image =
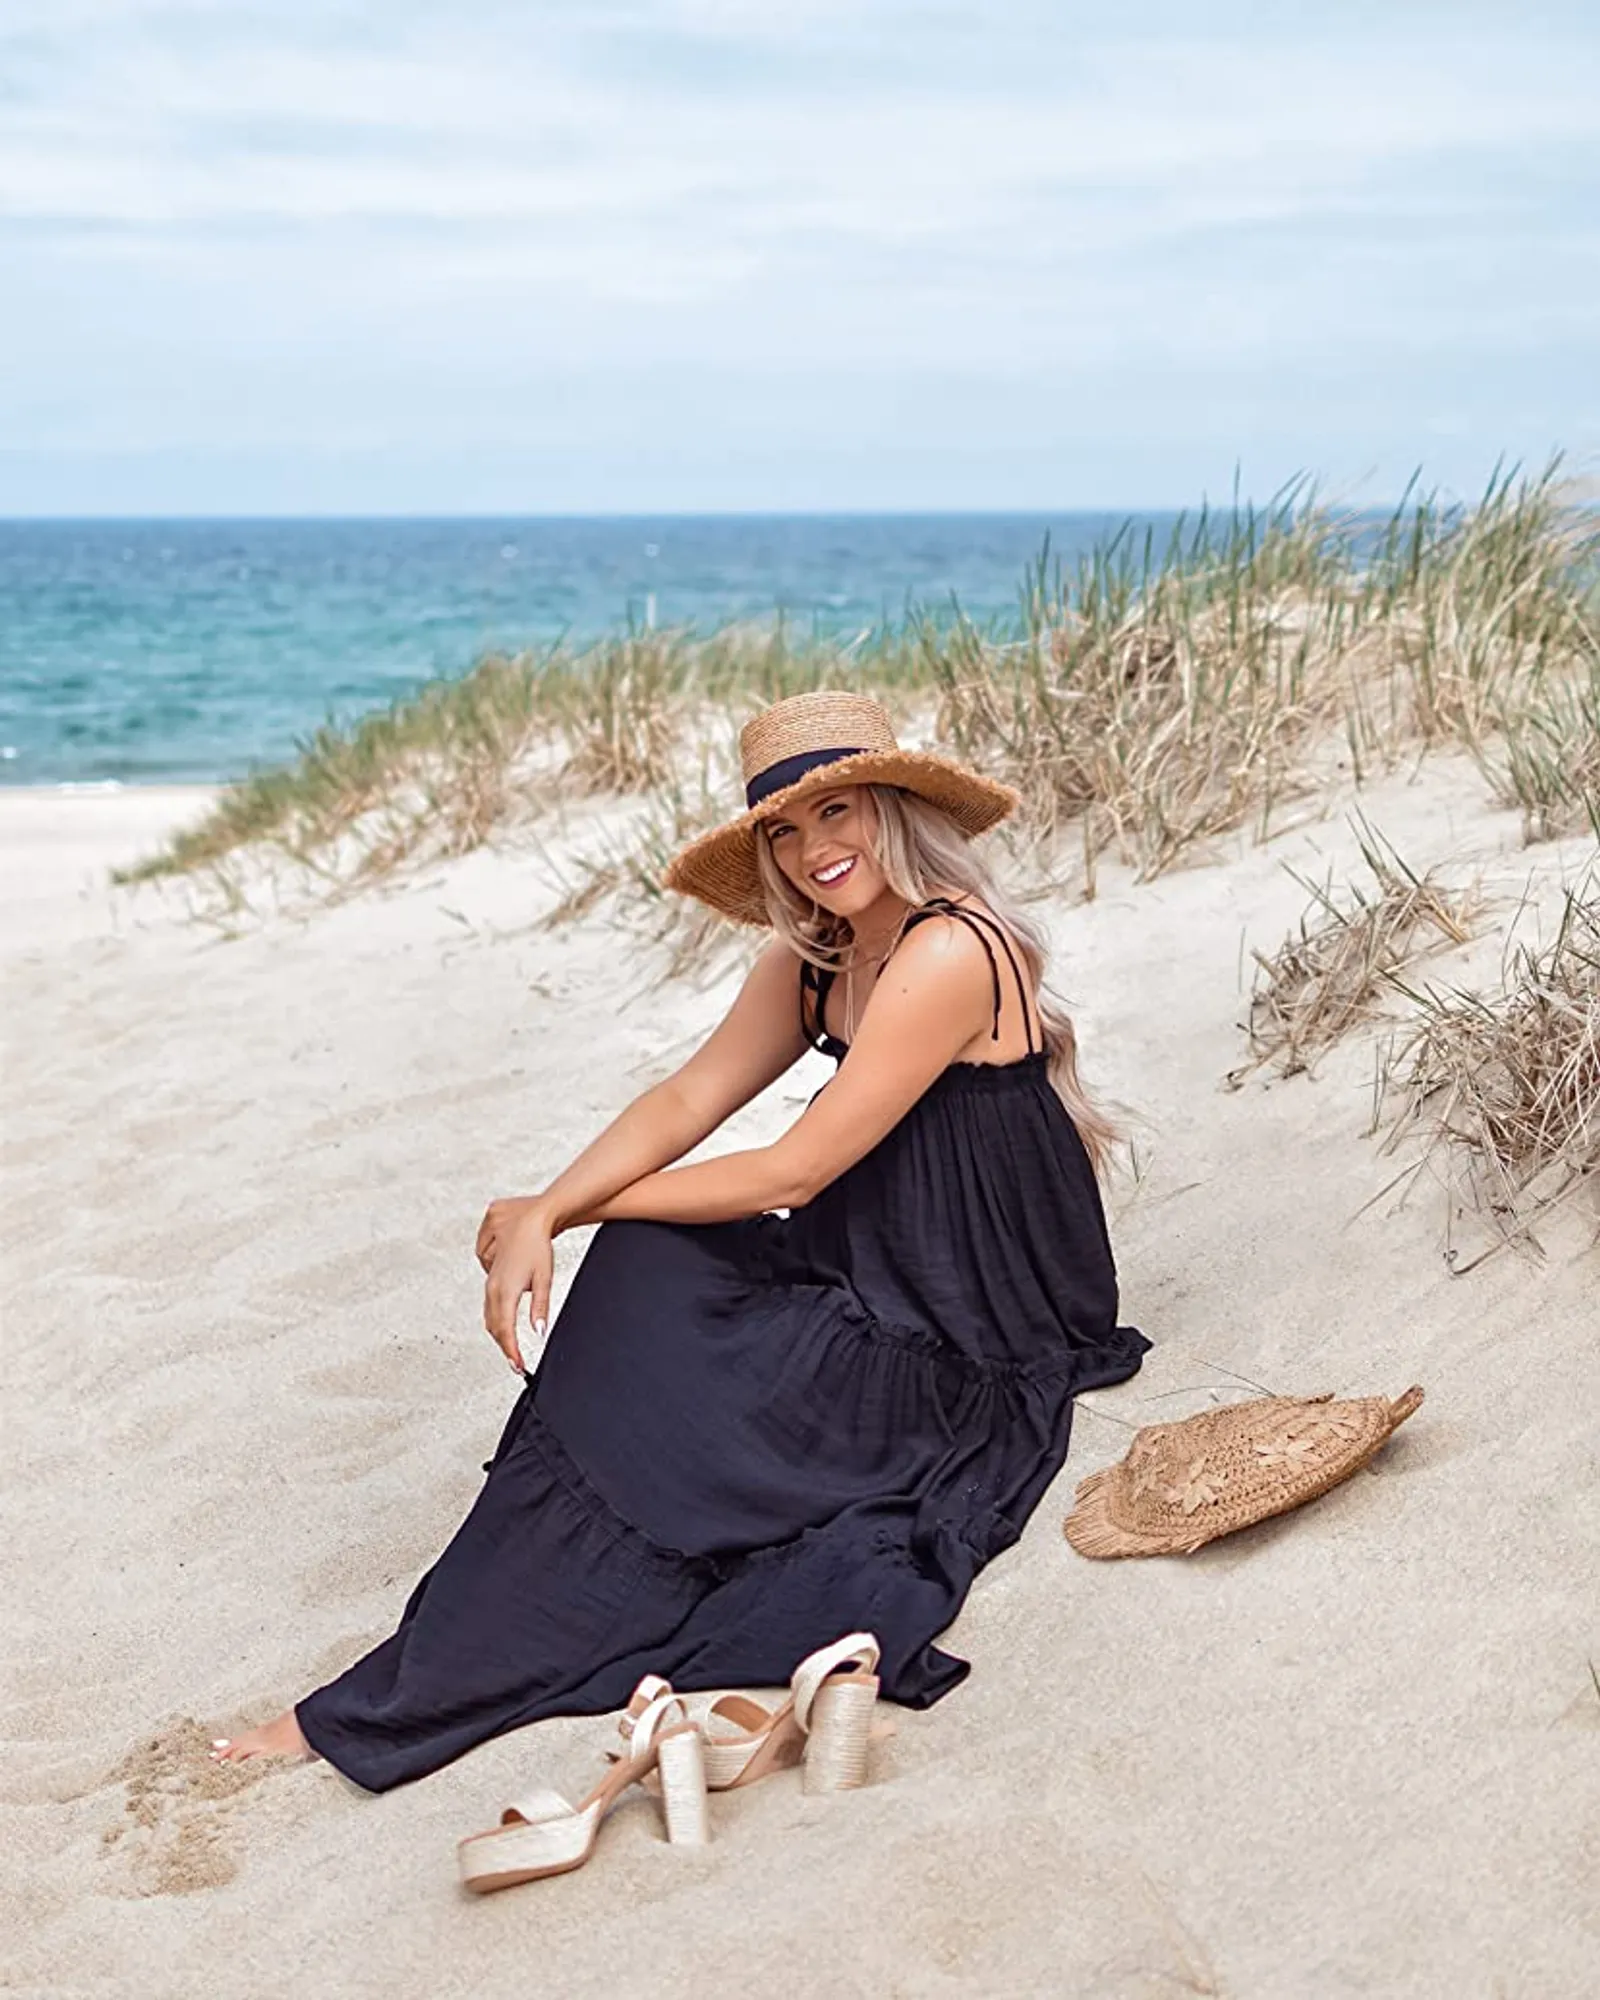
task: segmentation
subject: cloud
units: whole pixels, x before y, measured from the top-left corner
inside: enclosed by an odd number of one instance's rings
[[[12,0],[0,46],[0,235],[20,311],[0,327],[0,420],[29,448],[144,447],[179,436],[223,450],[250,429],[371,441],[466,422],[463,376],[485,385],[477,419],[537,428],[538,386],[559,376],[571,407],[604,410],[609,381],[669,386],[732,370],[780,396],[805,381],[814,423],[857,401],[840,384],[999,382],[1114,401],[1208,370],[1219,385],[1334,366],[1374,380],[1393,359],[1447,346],[1503,369],[1543,341],[1561,352],[1597,329],[1596,37],[1578,10],[1407,7],[1278,10],[1270,33],[1255,9],[1142,7],[1137,28],[1097,7],[910,4],[910,0],[663,0],[663,4],[361,5],[305,0],[254,8],[185,0]],[[1548,385],[1587,424],[1587,392],[1562,375]]]
[[[0,187],[8,214],[137,225],[291,220],[535,221],[551,215],[638,216],[641,230],[663,209],[740,200],[771,226],[822,226],[877,241],[956,233],[1012,217],[1015,200],[1058,201],[1105,187],[1249,193],[1267,172],[1280,190],[1315,189],[1350,173],[1465,146],[1482,155],[1590,136],[1600,67],[1580,42],[1559,51],[1512,32],[1441,47],[1433,38],[1390,31],[1376,44],[1331,34],[1288,41],[1086,39],[1046,15],[998,78],[966,58],[1000,40],[979,10],[945,10],[945,32],[928,38],[900,6],[758,10],[712,5],[573,11],[372,12],[369,37],[336,36],[313,14],[255,16],[207,7],[79,7],[21,41],[32,57],[6,69],[32,84],[0,130]],[[745,57],[738,87],[705,88],[706,49],[724,23]],[[843,73],[791,61],[821,20],[843,34]],[[916,63],[868,64],[892,24],[919,54]],[[662,56],[646,74],[633,38],[646,25]]]

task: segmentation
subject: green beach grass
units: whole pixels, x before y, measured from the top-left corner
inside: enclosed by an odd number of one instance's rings
[[[291,763],[231,786],[205,820],[118,880],[200,871],[222,883],[255,850],[291,857],[344,894],[417,861],[465,852],[568,799],[605,794],[634,800],[625,851],[597,850],[562,907],[571,915],[610,891],[657,903],[660,866],[672,849],[733,806],[738,725],[761,704],[808,686],[861,685],[881,695],[908,729],[1017,784],[1026,801],[1011,843],[1024,875],[1043,883],[1059,872],[1064,841],[1082,856],[1089,894],[1098,857],[1113,852],[1148,880],[1237,826],[1269,830],[1283,804],[1318,789],[1335,758],[1360,779],[1438,744],[1460,746],[1476,759],[1496,800],[1521,808],[1530,840],[1600,823],[1600,525],[1552,465],[1537,475],[1498,473],[1476,506],[1454,507],[1414,486],[1385,523],[1327,506],[1302,482],[1264,508],[1186,516],[1164,542],[1123,532],[1066,572],[1045,552],[1023,579],[1010,624],[978,627],[955,605],[844,641],[795,640],[783,625],[633,632],[589,646],[483,658],[470,672],[345,726],[317,730]]]

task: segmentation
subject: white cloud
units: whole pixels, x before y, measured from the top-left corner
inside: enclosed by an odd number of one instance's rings
[[[1334,365],[1368,376],[1434,342],[1504,369],[1537,341],[1571,343],[1597,326],[1593,136],[1600,67],[1584,17],[1411,8],[1307,10],[1304,32],[1218,7],[1203,34],[1191,8],[1141,9],[1142,34],[1090,7],[925,5],[905,0],[675,0],[659,5],[218,5],[199,0],[13,0],[0,50],[0,222],[17,310],[0,318],[0,423],[23,444],[144,449],[163,437],[223,450],[243,436],[476,437],[499,418],[513,436],[539,426],[537,384],[555,370],[578,407],[606,410],[609,382],[687,383],[705,368],[811,387],[813,425],[853,402],[837,384],[1005,381],[1040,394],[1115,401],[1210,367],[1220,381]],[[1588,393],[1552,378],[1582,427]]]
[[[1004,220],[1019,195],[1060,199],[1109,184],[1172,193],[1206,188],[1315,188],[1332,178],[1461,147],[1477,154],[1591,136],[1600,67],[1581,45],[1554,54],[1518,35],[1452,46],[1392,33],[1376,46],[1342,40],[1141,45],[1047,33],[1003,89],[962,81],[958,45],[937,76],[908,89],[896,74],[786,80],[780,54],[720,94],[693,87],[693,45],[657,79],[624,64],[608,79],[592,31],[576,39],[559,14],[544,30],[499,38],[471,18],[402,23],[390,46],[295,46],[273,25],[243,23],[238,37],[143,42],[133,33],[83,34],[73,61],[57,41],[49,95],[12,105],[0,129],[0,201],[11,216],[139,223],[353,219],[498,221],[635,213],[738,192],[775,227],[827,227],[874,240],[941,235]],[[668,15],[745,21],[745,7],[678,8]]]

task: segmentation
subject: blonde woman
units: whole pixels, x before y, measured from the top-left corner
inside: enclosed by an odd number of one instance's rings
[[[267,1727],[217,1745],[220,1758],[310,1750],[374,1792],[426,1774],[488,1737],[547,1716],[621,1709],[643,1674],[666,1675],[679,1691],[784,1682],[803,1657],[852,1629],[878,1635],[884,1695],[923,1708],[956,1686],[968,1667],[935,1646],[983,1564],[1011,1544],[1066,1455],[1073,1395],[1132,1375],[1148,1342],[1117,1322],[1116,1278],[1095,1176],[1113,1134],[1079,1087],[1071,1025],[1044,994],[1042,938],[992,885],[972,840],[1012,810],[1014,793],[940,756],[900,749],[882,707],[862,694],[819,692],[777,703],[743,731],[747,811],[676,857],[670,886],[773,934],[724,1020],[680,1071],[636,1100],[541,1193],[491,1202],[478,1233],[487,1329],[524,1383],[471,1514],[409,1599],[395,1635]],[[779,1140],[691,1165],[674,1165],[814,1046],[837,1060],[837,1073]],[[521,1302],[537,1340],[549,1313],[554,1239],[564,1230],[599,1223],[534,1372],[526,1374]]]

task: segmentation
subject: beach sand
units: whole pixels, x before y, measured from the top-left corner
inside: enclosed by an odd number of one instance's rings
[[[1357,837],[1340,813],[1142,887],[1108,868],[1092,904],[1064,893],[1047,911],[1093,1081],[1137,1111],[1145,1172],[1112,1205],[1126,1316],[1157,1343],[1137,1379],[1081,1403],[1068,1466],[1019,1545],[984,1574],[948,1643],[975,1666],[969,1682],[928,1714],[899,1716],[864,1792],[813,1800],[790,1775],[713,1801],[713,1846],[670,1851],[635,1791],[580,1872],[475,1902],[457,1890],[453,1844],[532,1786],[588,1789],[609,1727],[595,1719],[539,1724],[386,1798],[367,1798],[324,1766],[211,1768],[204,1742],[276,1710],[382,1636],[470,1501],[516,1386],[482,1331],[473,1235],[488,1198],[530,1189],[709,1026],[738,975],[661,985],[649,950],[602,915],[552,934],[550,857],[531,847],[474,854],[379,894],[234,927],[192,920],[182,888],[108,892],[101,876],[202,803],[190,793],[0,795],[4,977],[4,1570],[1,1985],[7,1992],[88,1995],[746,1996],[1423,1996],[1571,2000],[1595,1989],[1600,1762],[1596,1341],[1600,1274],[1591,1210],[1550,1231],[1543,1263],[1503,1253],[1463,1278],[1445,1265],[1445,1195],[1433,1179],[1373,1203],[1398,1166],[1368,1138],[1374,1035],[1337,1048],[1310,1077],[1222,1086],[1241,1058],[1245,945],[1274,949],[1306,901],[1283,867],[1350,873]],[[1060,1529],[1076,1480],[1122,1454],[1135,1427],[1247,1391],[1395,1395],[1415,1380],[1428,1401],[1367,1471],[1312,1506],[1183,1560],[1088,1563]],[[1493,982],[1511,909],[1529,881],[1543,909],[1584,845],[1527,848],[1468,767],[1444,758],[1365,792],[1364,811],[1411,862],[1478,870],[1499,904],[1482,938],[1433,962],[1436,979]],[[773,1133],[815,1080],[792,1077],[740,1119],[736,1137]]]

